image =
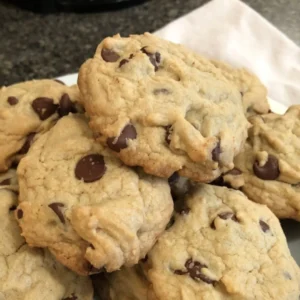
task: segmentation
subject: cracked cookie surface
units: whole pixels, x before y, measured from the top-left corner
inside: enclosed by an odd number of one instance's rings
[[[167,180],[151,176],[127,167],[117,158],[95,141],[92,133],[84,116],[76,115],[71,115],[61,119],[51,130],[43,135],[34,143],[26,156],[21,161],[18,168],[20,191],[18,213],[21,212],[21,216],[18,220],[26,240],[31,246],[48,247],[58,260],[80,274],[98,273],[102,267],[110,272],[119,269],[122,265],[130,266],[135,264],[146,255],[164,229],[172,213],[173,204]]]
[[[253,126],[249,131],[249,137],[244,151],[235,158],[235,174],[229,174],[223,176],[224,181],[234,188],[241,188],[244,193],[252,200],[267,205],[275,214],[278,218],[291,218],[300,221],[300,120],[300,105],[295,105],[290,107],[284,115],[280,115],[272,113],[260,116],[254,116],[249,119]]]
[[[233,158],[243,147],[247,134],[248,123],[244,115],[241,95],[237,86],[224,77],[221,70],[217,68],[208,60],[180,46],[146,33],[142,35],[133,35],[128,38],[122,38],[118,35],[104,40],[98,47],[93,59],[88,60],[80,69],[78,83],[82,96],[83,103],[91,119],[90,126],[97,136],[99,142],[108,146],[126,164],[132,166],[141,166],[148,173],[162,177],[169,177],[177,170],[180,175],[208,183],[225,171],[233,168]]]
[[[16,84],[6,87],[0,88],[0,146],[1,150],[0,155],[0,172],[6,171],[15,160],[18,161],[28,150],[30,146],[40,133],[47,131],[54,123],[58,118],[67,114],[78,110],[82,110],[77,103],[79,99],[79,91],[77,86],[68,87],[53,80],[35,80]]]
[[[0,189],[0,229],[1,233],[0,250],[0,300],[30,300],[34,299],[49,300],[78,300],[93,300],[93,289],[89,277],[82,277],[75,274],[56,261],[50,253],[46,250],[29,247],[21,235],[20,229],[14,215],[17,203],[17,195],[12,191],[5,189]]]
[[[300,292],[300,277],[299,268],[289,252],[287,242],[278,220],[266,206],[252,202],[241,192],[226,188],[203,184],[194,186],[185,199],[183,209],[176,214],[174,223],[158,240],[156,244],[147,256],[147,260],[140,262],[142,273],[136,269],[122,270],[111,276],[107,274],[110,300],[123,299],[114,296],[120,294],[119,285],[128,287],[127,295],[133,294],[130,283],[126,284],[127,278],[135,278],[141,292],[141,298],[135,297],[131,299],[160,300],[251,300],[257,299],[271,300],[298,300]]]
[[[242,96],[242,100],[245,114],[248,116],[255,114],[265,114],[269,112],[270,108],[267,98],[267,89],[260,81],[256,76],[245,69],[241,68],[234,68],[227,64],[219,61],[211,61],[214,65],[222,71],[222,75],[228,79],[231,82],[236,85],[240,92]]]

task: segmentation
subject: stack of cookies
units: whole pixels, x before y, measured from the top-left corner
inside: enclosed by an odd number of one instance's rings
[[[278,218],[291,218],[300,221],[300,168],[297,164],[300,156],[300,106],[292,106],[283,116],[270,112],[266,89],[255,76],[242,69],[235,69],[223,63],[209,60],[193,53],[181,46],[173,44],[146,33],[123,38],[118,35],[104,40],[98,47],[94,56],[80,67],[78,86],[69,87],[53,80],[42,80],[22,83],[2,88],[0,94],[0,194],[2,232],[0,270],[0,299],[93,300],[92,280],[98,297],[102,300],[241,300],[259,299],[298,300],[300,295],[300,270],[290,253]]]

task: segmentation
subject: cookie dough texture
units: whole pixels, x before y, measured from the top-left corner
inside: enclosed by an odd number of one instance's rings
[[[265,204],[280,218],[291,218],[300,221],[300,120],[300,106],[296,105],[289,108],[287,112],[283,115],[278,115],[272,113],[260,116],[252,117],[250,120],[253,126],[249,131],[249,138],[244,152],[238,155],[235,160],[235,166],[239,171],[237,174],[223,177],[225,181],[235,188],[240,188],[251,200]]]
[[[16,84],[6,87],[0,88],[0,146],[1,150],[0,155],[0,172],[6,171],[15,160],[19,160],[28,150],[30,146],[39,134],[48,130],[60,116],[66,115],[69,112],[74,112],[81,109],[77,103],[79,96],[79,91],[77,86],[67,87],[53,80],[38,80],[36,81],[30,81]]]
[[[20,234],[20,230],[17,222],[14,216],[14,210],[17,204],[17,195],[13,192],[6,189],[0,189],[0,230],[1,234],[0,249],[0,300],[31,300],[35,299],[48,300],[63,300],[72,299],[93,300],[93,290],[91,282],[89,278],[76,275],[54,260],[52,256],[47,250],[30,248],[25,242],[24,238]]]
[[[247,116],[258,114],[265,114],[269,112],[270,108],[267,98],[267,89],[260,81],[256,76],[245,69],[239,68],[234,68],[227,64],[219,61],[211,61],[215,67],[220,69],[222,71],[222,75],[228,79],[231,82],[238,88],[242,96],[242,100],[245,112]]]
[[[124,163],[130,166],[141,166],[148,173],[162,177],[169,177],[177,170],[180,175],[208,183],[225,171],[233,168],[233,158],[243,147],[247,134],[248,123],[243,113],[242,97],[237,87],[223,76],[221,69],[217,68],[208,60],[180,46],[146,33],[142,35],[133,35],[128,38],[122,38],[118,35],[104,40],[98,47],[93,59],[88,60],[81,68],[78,82],[85,108],[91,119],[90,126],[97,136],[99,143],[107,144]]]
[[[103,266],[109,272],[119,269],[123,265],[130,266],[135,264],[146,255],[164,229],[172,213],[173,205],[167,180],[150,176],[127,167],[96,142],[85,118],[79,115],[63,117],[53,128],[38,139],[32,146],[26,157],[21,160],[18,169],[20,191],[18,212],[22,212],[19,222],[27,242],[32,246],[48,247],[58,260],[73,270],[81,274],[98,273]]]
[[[134,275],[128,275],[128,270],[122,270],[117,274],[112,276],[109,282],[111,300],[129,299],[125,297],[115,297],[119,292],[119,284],[129,287],[125,291],[125,295],[132,293],[130,283],[126,283],[126,278],[138,276],[138,285],[143,285],[147,292],[140,288],[142,297],[135,297],[131,299],[164,300],[252,300],[257,299],[298,300],[300,292],[300,279],[299,268],[291,256],[288,247],[285,237],[278,220],[267,207],[250,201],[241,192],[230,189],[208,185],[198,185],[185,200],[185,209],[176,215],[175,223],[161,236],[153,249],[149,252],[147,261],[140,263],[142,273],[133,269]]]

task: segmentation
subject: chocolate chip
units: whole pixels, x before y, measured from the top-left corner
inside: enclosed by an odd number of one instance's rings
[[[38,115],[40,119],[41,120],[45,120],[55,113],[58,107],[58,105],[54,103],[53,99],[44,97],[38,97],[40,98],[36,98],[32,103],[32,107],[34,110]]]
[[[75,170],[75,175],[77,179],[82,180],[86,183],[94,182],[95,181],[100,179],[105,174],[106,170],[106,168],[103,156],[98,154],[90,154],[80,159],[77,163]]]
[[[255,161],[253,165],[253,171],[256,176],[261,179],[266,180],[274,180],[278,178],[280,174],[278,160],[276,157],[270,154],[269,153],[267,162],[262,166],[260,166],[258,161]]]
[[[222,219],[223,220],[228,220],[230,219],[235,222],[239,222],[239,221],[235,215],[234,213],[230,212],[224,212],[219,214],[218,213],[218,217]],[[210,226],[211,228],[215,230],[216,229],[214,221],[213,221]]]
[[[9,98],[8,96],[7,102],[12,106],[16,105],[17,104],[19,100],[15,97],[14,96],[10,96]]]
[[[168,179],[169,184],[172,185],[176,184],[178,181],[180,177],[178,173],[176,172],[174,172]]]
[[[63,300],[78,300],[78,297],[73,293],[72,292],[71,296],[61,299]]]
[[[175,270],[174,273],[178,275],[182,275],[189,274],[190,277],[195,280],[199,280],[199,279],[208,284],[212,284],[216,283],[216,281],[211,279],[207,276],[202,273],[202,269],[207,267],[206,265],[201,263],[197,261],[193,261],[192,259],[188,259],[185,264],[185,267],[187,271],[179,270]]]
[[[134,56],[134,54],[130,54],[129,59],[132,59]]]
[[[68,94],[66,93],[64,94],[63,94],[60,100],[58,110],[57,110],[60,117],[62,117],[67,115],[70,113],[75,113],[77,112],[76,108],[74,104],[71,100]]]
[[[259,222],[261,228],[263,232],[266,232],[270,230],[270,229],[269,225],[265,222],[261,220]]]
[[[242,171],[237,168],[233,168],[233,169],[227,172],[226,175],[228,174],[229,175],[241,175],[242,173]]]
[[[65,221],[64,216],[61,210],[61,207],[64,207],[64,204],[59,202],[55,202],[48,205],[48,207],[50,207],[55,213],[63,224],[65,224]]]
[[[219,217],[224,220],[232,219],[233,221],[238,222],[238,220],[235,215],[231,212],[226,212],[218,214]]]
[[[103,48],[101,52],[101,55],[104,61],[109,62],[116,62],[120,57],[117,53],[110,49]]]
[[[130,61],[126,59],[122,59],[119,64],[119,67],[121,67],[129,62]]]
[[[158,95],[161,94],[168,95],[172,93],[167,89],[163,88],[162,88],[160,89],[155,89],[153,92],[154,95]]]
[[[128,147],[127,141],[130,139],[132,140],[136,139],[137,135],[137,133],[135,127],[131,124],[127,124],[123,129],[121,133],[118,137],[112,137],[107,139],[107,144],[110,149],[116,152],[120,152],[123,148],[124,149]]]
[[[22,155],[27,153],[29,149],[33,142],[34,136],[35,138],[36,133],[30,133],[27,137],[27,138],[21,149],[19,150],[18,154],[22,154]]]
[[[64,85],[66,84],[62,81],[58,79],[53,79],[54,81],[62,85]]]
[[[12,205],[9,209],[9,211],[13,211],[16,210],[17,206],[16,208],[16,205]]]
[[[9,177],[8,179],[6,179],[1,182],[0,181],[0,185],[5,186],[6,185],[10,185],[11,180],[10,179]]]
[[[17,218],[19,219],[23,218],[23,213],[22,209],[18,209],[17,212]]]
[[[187,273],[189,272],[180,270],[176,270],[175,269],[174,274],[178,275],[182,275],[189,274]]]
[[[167,126],[163,128],[167,129],[166,130],[165,140],[168,145],[171,143],[171,137],[170,139],[171,131],[172,126],[170,125]]]
[[[158,67],[161,61],[161,54],[159,52],[151,53],[146,50],[147,47],[144,47],[140,50],[148,56],[150,61],[155,68],[155,71],[159,70],[158,69]]]
[[[221,151],[220,142],[218,142],[216,146],[213,150],[212,153],[212,157],[213,161],[218,162],[219,162],[220,158]]]

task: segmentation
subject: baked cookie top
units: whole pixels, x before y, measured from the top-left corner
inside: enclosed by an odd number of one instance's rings
[[[191,300],[198,299],[204,300],[219,299],[266,299],[298,300],[300,291],[300,279],[299,268],[290,254],[285,237],[278,220],[267,207],[250,201],[241,192],[230,189],[208,185],[198,185],[186,198],[181,212],[176,215],[175,222],[159,239],[155,246],[148,254],[148,259],[144,266],[146,276],[150,282],[157,299],[187,299]]]
[[[0,146],[1,150],[0,155],[0,172],[6,171],[10,166],[14,160],[16,160],[27,152],[31,144],[39,133],[43,132],[49,129],[59,117],[66,115],[70,112],[75,112],[80,109],[77,103],[79,99],[79,91],[77,86],[68,87],[53,80],[35,80],[16,84],[6,87],[0,88]]]
[[[290,107],[284,115],[280,115],[272,113],[260,116],[254,116],[249,119],[253,126],[249,131],[249,137],[244,151],[236,157],[235,162],[236,171],[232,174],[225,175],[224,180],[235,188],[241,188],[248,196],[251,200],[265,204],[280,218],[292,218],[300,221],[300,116],[300,105],[295,105]]]
[[[1,235],[0,248],[0,299],[11,300],[35,299],[48,300],[55,300],[59,299],[64,300],[76,299],[89,300],[93,300],[93,289],[89,278],[76,275],[57,262],[47,250],[35,248],[31,248],[26,244],[24,239],[21,235],[20,229],[14,215],[17,203],[17,195],[12,191],[5,189],[0,189],[0,231]]]
[[[211,61],[214,65],[222,71],[222,75],[228,79],[231,82],[236,85],[240,92],[242,96],[242,100],[244,108],[245,114],[249,116],[256,114],[265,114],[269,112],[270,108],[267,98],[267,89],[255,75],[243,68],[235,68],[225,63],[218,61]]]
[[[208,60],[188,50],[182,46],[160,39],[148,33],[142,35],[133,35],[127,38],[122,38],[118,35],[104,40],[98,47],[93,59],[88,60],[80,69],[78,85],[82,94],[82,101],[91,119],[90,126],[97,136],[98,141],[107,146],[126,164],[132,166],[141,166],[148,173],[162,177],[170,177],[176,170],[180,174],[198,181],[210,182],[224,171],[233,168],[233,158],[242,148],[247,135],[248,123],[244,115],[241,95],[236,85],[226,79],[221,70],[217,68]]]
[[[80,274],[98,273],[103,266],[109,272],[119,269],[123,265],[130,266],[135,264],[145,256],[167,224],[172,213],[173,205],[167,180],[153,177],[127,167],[108,150],[95,141],[84,115],[70,115],[59,120],[53,128],[42,136],[34,143],[26,156],[21,161],[18,168],[18,173],[20,189],[19,206],[16,214],[26,240],[31,246],[48,247],[58,260]]]

